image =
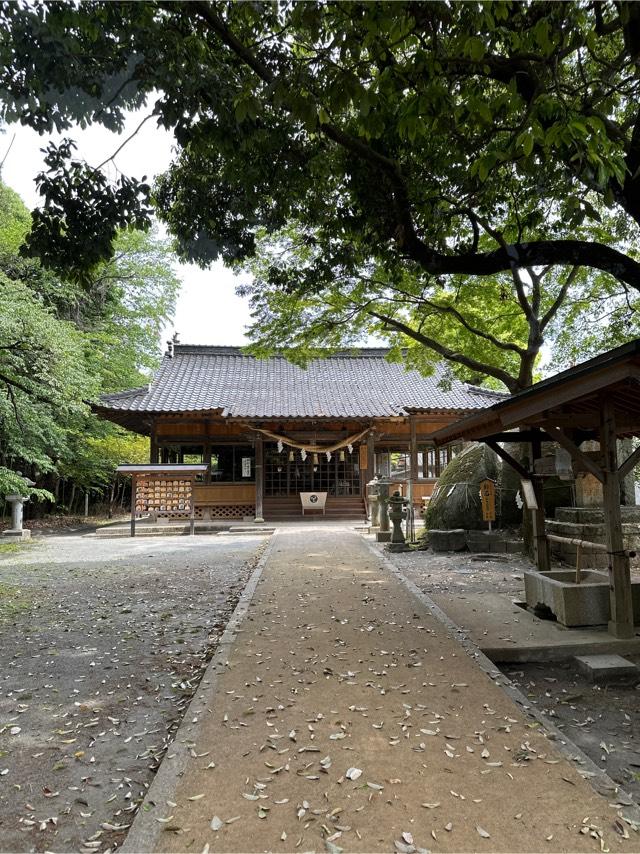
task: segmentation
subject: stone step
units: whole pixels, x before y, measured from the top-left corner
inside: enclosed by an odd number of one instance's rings
[[[580,539],[591,540],[597,542],[605,542],[605,527],[604,523],[582,523],[563,521],[552,519],[545,522],[546,530],[559,536],[576,537]],[[622,528],[623,536],[631,538],[640,536],[640,525],[632,522],[622,522]]]
[[[594,507],[561,507],[556,508],[555,515],[556,520],[569,522],[593,524],[603,523],[604,519],[604,514],[602,509]],[[640,506],[621,506],[621,513],[622,521],[630,523],[635,522],[640,525]]]
[[[577,539],[604,544],[606,540],[605,525],[565,522],[554,520],[547,520],[545,526],[547,533],[572,539]],[[635,567],[640,566],[640,526],[636,524],[627,522],[622,524],[623,540],[626,549],[637,552],[636,556],[631,558],[631,565]],[[551,541],[550,545],[553,556],[573,566],[576,562],[577,546],[569,543],[559,543]],[[582,549],[581,567],[585,568],[608,568],[608,562],[607,553]]]

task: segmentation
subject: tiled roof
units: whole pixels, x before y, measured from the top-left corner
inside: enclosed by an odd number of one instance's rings
[[[173,357],[166,356],[149,387],[103,396],[97,407],[102,410],[135,412],[174,413],[185,411],[219,410],[223,416],[263,418],[312,417],[383,417],[405,415],[409,411],[466,411],[484,408],[504,399],[505,395],[460,382],[446,375],[444,367],[439,367],[432,376],[426,377],[414,370],[406,371],[401,364],[386,361],[386,349],[366,349],[315,360],[304,370],[281,357],[257,359],[234,347],[198,346],[176,344]]]

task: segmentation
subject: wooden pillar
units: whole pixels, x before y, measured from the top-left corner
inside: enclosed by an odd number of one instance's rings
[[[135,474],[133,474],[131,482],[131,513],[130,532],[132,537],[136,536],[135,535],[136,519],[136,509],[137,487],[137,479]]]
[[[418,470],[418,452],[417,441],[416,422],[414,414],[409,416],[410,428],[410,476],[412,481],[416,481],[419,475]]]
[[[191,489],[190,504],[190,513],[189,517],[190,521],[190,535],[193,536],[195,535],[195,497],[194,493],[195,487],[195,477],[192,477],[190,485]]]
[[[256,491],[255,508],[255,523],[264,523],[263,512],[264,474],[264,446],[262,434],[257,434],[255,441],[255,487]]]
[[[605,530],[609,565],[610,613],[609,632],[616,637],[627,638],[634,636],[633,608],[629,557],[625,554],[622,530],[620,503],[620,481],[618,471],[615,413],[611,400],[605,399],[601,407],[600,438],[604,472],[603,495]]]
[[[532,482],[538,509],[532,509],[532,530],[534,550],[534,556],[537,567],[540,572],[547,572],[551,570],[550,545],[546,537],[543,480],[542,475],[535,475],[535,461],[541,458],[542,454],[540,437],[536,437],[531,441],[532,458],[531,462]]]
[[[151,434],[150,445],[150,464],[157,464],[159,461],[158,456],[159,450],[155,433],[155,429]]]
[[[367,492],[367,484],[373,479],[375,472],[374,464],[375,462],[375,442],[373,433],[372,431],[368,433],[366,440],[367,456],[367,465],[365,470],[361,472],[361,477],[363,481],[362,486],[362,492],[366,498]]]

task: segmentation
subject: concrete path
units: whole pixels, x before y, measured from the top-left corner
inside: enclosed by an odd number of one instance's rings
[[[474,661],[400,581],[390,573],[359,535],[345,528],[312,526],[279,530],[246,617],[226,663],[222,663],[206,708],[193,710],[200,719],[187,765],[173,793],[160,799],[153,789],[131,837],[159,851],[403,851],[508,851],[515,852],[639,850],[640,837],[616,819],[617,809],[594,790]],[[631,835],[627,841],[613,828],[616,821]]]

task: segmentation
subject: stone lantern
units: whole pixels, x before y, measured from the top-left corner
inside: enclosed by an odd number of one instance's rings
[[[389,495],[389,489],[393,482],[389,477],[383,477],[378,480],[379,527],[379,531],[375,534],[377,542],[389,542],[391,538],[388,509]]]
[[[13,493],[5,496],[6,501],[10,502],[11,508],[11,518],[12,516],[11,528],[2,532],[3,537],[10,537],[16,539],[27,539],[31,537],[31,530],[27,529],[23,529],[23,513],[24,503],[30,499],[17,493]],[[24,477],[26,486],[35,486],[34,482]]]
[[[407,518],[407,508],[409,503],[409,499],[403,497],[398,490],[388,499],[389,511],[389,517],[393,526],[390,543],[388,547],[390,551],[403,551],[407,549],[404,535],[401,527],[402,521]]]
[[[380,511],[378,488],[379,479],[377,473],[372,480],[367,485],[367,490],[368,502],[370,510],[370,524],[373,529],[379,527]]]

